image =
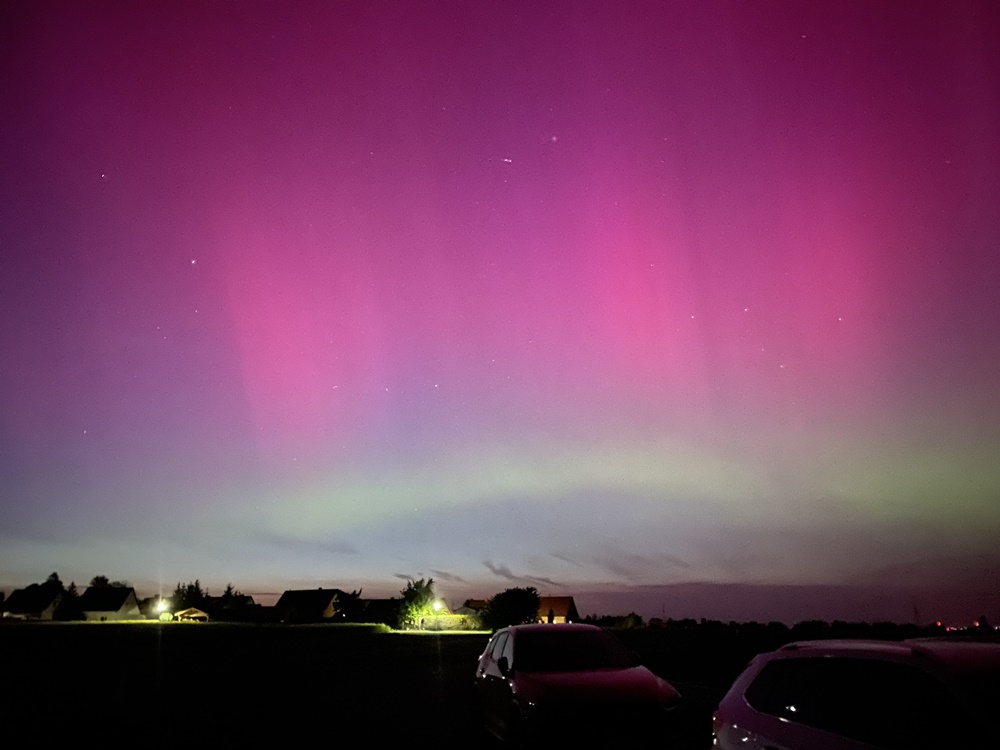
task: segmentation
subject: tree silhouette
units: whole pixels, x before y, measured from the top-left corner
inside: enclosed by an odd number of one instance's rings
[[[71,582],[69,586],[63,593],[63,596],[53,615],[53,619],[62,621],[73,620],[80,620],[84,619],[84,613],[80,607],[79,594],[75,582]]]
[[[356,621],[360,616],[364,609],[364,604],[360,599],[361,589],[357,589],[349,593],[343,592],[338,598],[336,606],[338,617],[348,621]]]
[[[207,594],[201,587],[200,580],[197,579],[186,584],[178,583],[171,597],[171,602],[173,607],[173,611],[178,611],[190,608],[203,608]]]
[[[487,628],[494,630],[511,625],[537,622],[540,599],[537,591],[533,586],[524,588],[511,588],[497,594],[491,598],[482,614],[482,619]]]

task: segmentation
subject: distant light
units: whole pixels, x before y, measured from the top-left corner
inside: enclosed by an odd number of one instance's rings
[[[166,600],[161,599],[156,606],[157,611],[162,613],[166,611],[170,603]]]
[[[433,607],[434,611],[438,611],[442,608],[442,604],[440,601],[436,601],[433,603]]]

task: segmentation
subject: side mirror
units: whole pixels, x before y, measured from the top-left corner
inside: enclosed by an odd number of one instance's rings
[[[507,656],[501,656],[497,661],[497,666],[501,674],[505,677],[509,677],[512,672]]]

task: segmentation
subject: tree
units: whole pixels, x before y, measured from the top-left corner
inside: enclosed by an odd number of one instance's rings
[[[348,593],[344,592],[339,596],[336,603],[337,617],[349,621],[358,621],[364,608],[364,603],[360,600],[361,588]]]
[[[537,591],[533,586],[524,588],[511,588],[497,594],[491,598],[482,614],[483,623],[490,629],[495,630],[506,626],[536,622],[538,618],[538,611],[540,604],[540,598]]]
[[[64,586],[57,572],[52,572],[47,578],[44,585],[53,587],[54,588],[61,592],[64,590]]]
[[[200,584],[200,580],[197,579],[186,584],[178,583],[171,597],[171,603],[174,611],[178,611],[194,607],[199,608],[203,607],[207,592],[203,591]]]
[[[84,614],[80,606],[78,591],[75,582],[71,582],[70,586],[64,591],[63,596],[53,615],[53,619],[62,621],[71,620],[80,620],[84,619]]]
[[[434,593],[433,588],[433,579],[415,581],[411,579],[407,583],[406,587],[400,592],[403,600],[400,610],[400,619],[399,624],[401,628],[407,628],[420,627],[424,618],[433,614]]]

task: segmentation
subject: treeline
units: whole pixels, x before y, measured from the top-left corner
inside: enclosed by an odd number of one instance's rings
[[[824,639],[862,639],[895,640],[942,635],[946,629],[937,624],[920,625],[885,622],[872,623],[839,621],[830,622],[815,620],[803,621],[790,626],[780,622],[726,622],[710,620],[652,618],[645,626],[619,629],[615,633],[635,652],[642,654],[644,663],[659,674],[670,675],[671,679],[715,690],[725,690],[750,661],[758,654],[773,651],[791,642]]]
[[[149,609],[148,603],[168,599],[174,611],[189,608],[210,609],[216,615],[221,609],[237,614],[248,608],[259,608],[250,596],[244,595],[229,583],[221,596],[212,596],[207,589],[203,589],[199,580],[186,583],[178,583],[169,598],[156,596],[136,601],[141,607]],[[66,586],[57,572],[53,572],[43,582],[30,584],[23,590],[29,597],[37,600],[58,601],[51,619],[58,621],[73,621],[86,619],[81,604],[82,593],[73,580]],[[104,575],[94,575],[85,589],[134,589],[127,580],[112,580]]]

